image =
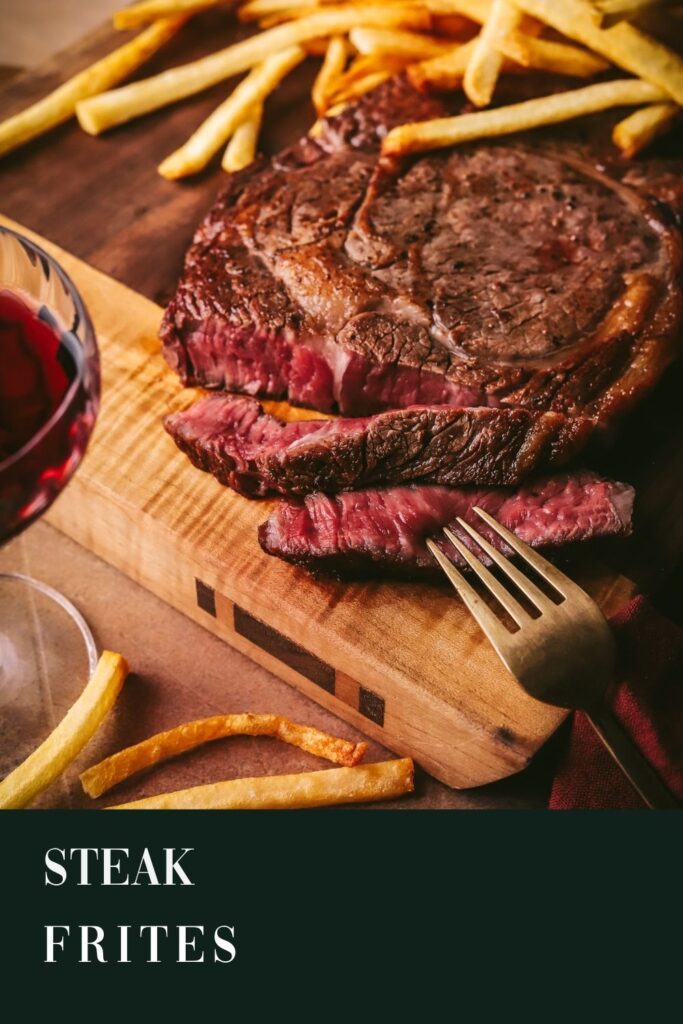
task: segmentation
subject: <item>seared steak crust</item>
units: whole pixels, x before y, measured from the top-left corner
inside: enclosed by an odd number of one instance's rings
[[[481,507],[532,547],[553,547],[602,536],[630,533],[633,491],[629,485],[607,481],[588,471],[569,475],[560,475],[537,481],[518,490],[417,486],[344,493],[333,497],[318,493],[307,496],[303,502],[281,502],[259,529],[259,540],[264,551],[315,573],[344,579],[375,578],[379,575],[398,578],[443,580],[443,575],[425,545],[426,537],[441,538],[443,526],[448,526],[481,558],[482,554],[455,521],[459,516],[483,533],[498,550],[506,547],[472,510],[475,505]],[[463,566],[461,556],[444,540],[437,540],[452,559]]]
[[[210,472],[221,482],[252,498],[269,494],[302,495],[317,491],[332,493],[386,483],[401,484],[415,481],[457,486],[476,484],[487,486],[514,485],[539,467],[554,467],[566,463],[583,446],[594,425],[590,420],[509,408],[458,408],[447,406],[420,406],[380,413],[368,418],[285,422],[266,414],[254,398],[210,395],[184,411],[166,417],[165,428],[197,467]]]
[[[178,289],[165,315],[162,331],[165,354],[184,382],[290,399],[293,403],[354,415],[417,404],[516,406],[592,416],[607,424],[649,388],[675,354],[681,322],[681,238],[674,207],[680,198],[670,167],[638,176],[618,165],[607,170],[590,157],[591,146],[555,146],[551,135],[460,147],[404,161],[378,160],[379,139],[394,124],[441,114],[438,101],[419,95],[401,78],[390,81],[330,122],[321,140],[305,137],[281,154],[234,176],[195,236]]]

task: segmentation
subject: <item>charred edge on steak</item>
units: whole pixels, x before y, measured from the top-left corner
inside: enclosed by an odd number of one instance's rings
[[[417,404],[516,406],[590,415],[605,425],[649,390],[676,352],[681,321],[681,234],[666,205],[681,203],[681,160],[626,167],[617,161],[606,169],[596,160],[593,140],[587,137],[558,147],[552,132],[460,147],[401,161],[378,160],[379,139],[394,124],[441,114],[443,107],[397,77],[330,121],[321,140],[305,137],[285,151],[234,176],[196,234],[179,287],[166,312],[162,328],[165,356],[186,383],[288,399],[296,404],[354,415]]]
[[[196,466],[211,473],[222,483],[252,498],[269,494],[302,495],[318,491],[333,493],[374,485],[418,482],[448,485],[515,485],[537,468],[566,464],[583,446],[593,427],[592,421],[553,413],[538,413],[520,409],[457,408],[446,406],[418,407],[381,413],[369,418],[284,422],[265,413],[257,400],[233,396],[208,396],[185,411],[168,416],[164,426],[180,448]]]
[[[455,521],[460,516],[484,534],[499,550],[506,547],[494,532],[487,529],[472,509],[477,504],[532,547],[555,547],[596,537],[629,534],[634,493],[630,486],[605,480],[588,471],[547,478],[513,492],[502,489],[457,489],[423,485],[345,493],[331,497],[319,493],[310,495],[302,502],[281,502],[259,529],[259,541],[264,551],[317,574],[330,575],[340,579],[375,578],[379,575],[402,579],[444,579],[426,547],[425,538],[434,536],[450,557],[462,565],[464,560],[440,537],[443,526],[449,526],[480,558],[482,554]]]

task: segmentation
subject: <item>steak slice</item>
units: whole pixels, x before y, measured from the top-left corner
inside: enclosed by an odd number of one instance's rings
[[[425,538],[434,537],[457,563],[464,564],[458,553],[439,537],[444,526],[449,526],[481,557],[481,553],[455,522],[458,516],[470,523],[501,550],[506,546],[471,510],[477,504],[532,547],[554,547],[599,536],[629,534],[634,491],[629,485],[604,480],[590,471],[543,478],[518,490],[455,488],[424,485],[345,493],[332,497],[318,493],[307,496],[303,502],[281,502],[259,529],[259,540],[264,551],[313,572],[343,579],[374,578],[385,576],[408,579],[444,578],[425,545]]]
[[[590,139],[574,139],[567,128],[456,147],[401,161],[379,159],[379,140],[394,124],[443,114],[442,102],[420,95],[401,76],[386,83],[328,122],[321,139],[303,138],[281,154],[235,175],[195,235],[178,289],[165,314],[161,333],[166,357],[185,383],[289,399],[296,404],[353,415],[418,404],[513,406],[588,415],[607,425],[650,388],[677,352],[681,321],[681,232],[675,220],[683,194],[670,183],[680,180],[683,160],[639,161],[637,174],[616,160],[608,167]]]
[[[363,418],[284,422],[265,413],[256,399],[224,395],[209,396],[184,411],[166,417],[165,428],[196,467],[210,472],[221,482],[252,498],[269,494],[303,495],[317,491],[332,493],[375,485],[417,482],[450,485],[477,484],[487,486],[515,485],[540,466],[553,468],[569,461],[584,444],[594,425],[590,420],[512,408],[459,408],[447,406],[416,406]]]

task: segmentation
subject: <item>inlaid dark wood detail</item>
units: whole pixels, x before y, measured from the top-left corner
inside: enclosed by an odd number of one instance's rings
[[[199,579],[195,578],[197,605],[211,616],[216,617],[216,597],[214,589]]]
[[[363,715],[380,726],[384,726],[385,703],[384,699],[372,691],[361,686],[359,689],[359,696],[358,709]]]
[[[271,627],[246,612],[236,604],[234,610],[234,627],[236,632],[331,694],[335,693],[335,672],[333,668]]]

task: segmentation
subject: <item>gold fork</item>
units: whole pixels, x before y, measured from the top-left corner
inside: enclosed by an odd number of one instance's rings
[[[507,668],[530,696],[548,704],[583,711],[598,736],[644,802],[651,808],[678,808],[679,804],[617,722],[604,702],[604,694],[615,672],[615,641],[609,626],[595,602],[573,581],[479,507],[473,510],[556,594],[555,601],[476,530],[460,517],[455,521],[501,571],[503,575],[539,612],[535,617],[526,608],[449,528],[444,528],[444,534],[485,588],[506,611],[519,628],[515,633],[507,627],[443,551],[433,540],[427,540],[428,547]]]

